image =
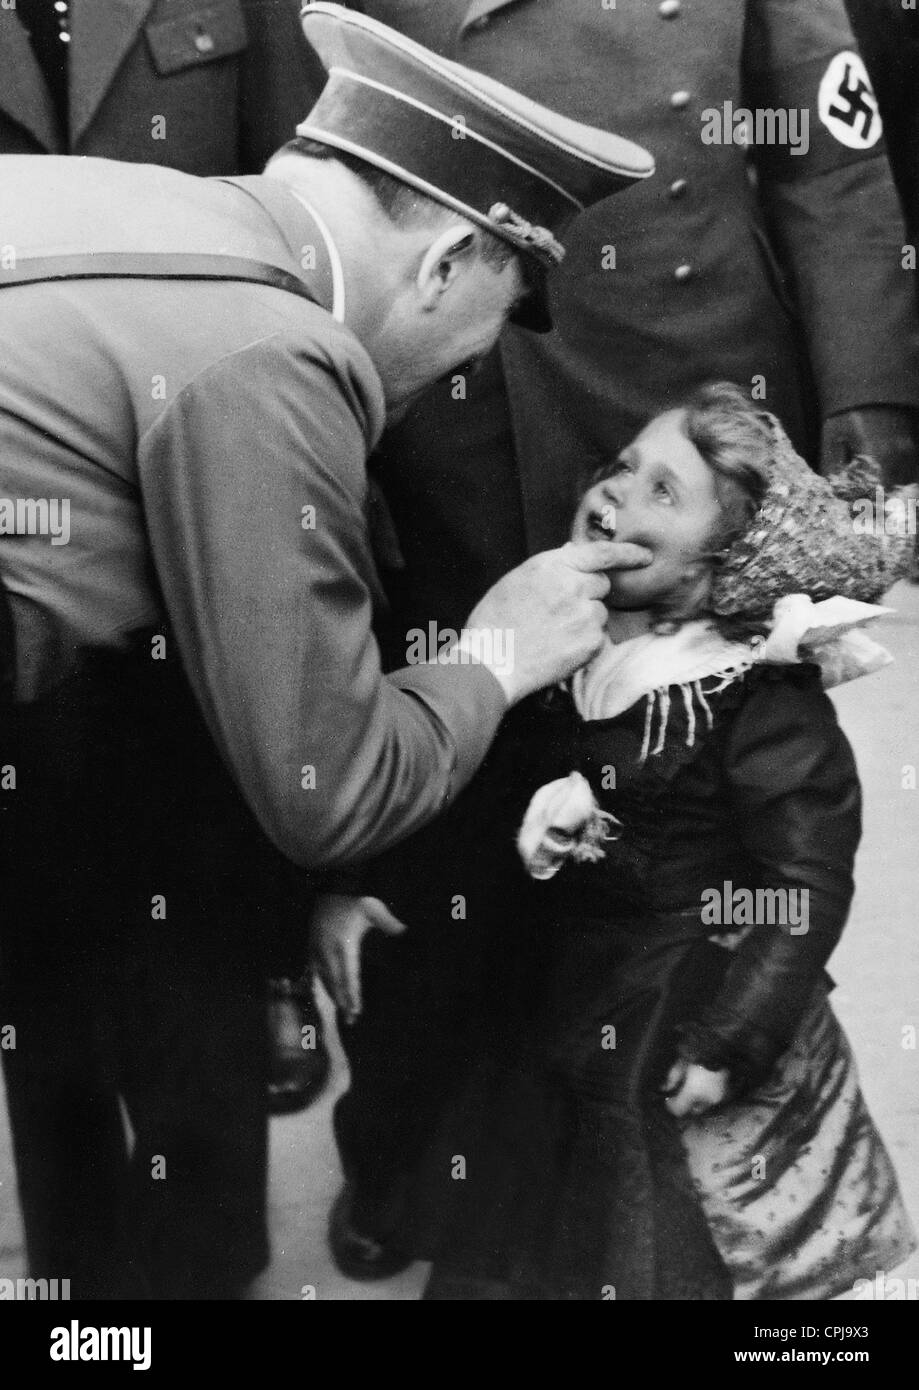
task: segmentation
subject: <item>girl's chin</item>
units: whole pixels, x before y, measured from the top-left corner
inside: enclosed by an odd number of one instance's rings
[[[605,601],[605,606],[610,613],[623,612],[634,612],[651,611],[654,606],[654,601],[650,599],[638,598],[625,598],[608,596]]]
[[[633,570],[622,570],[606,571],[606,576],[610,583],[609,600],[612,604],[633,606],[646,605],[657,602],[661,597],[654,584],[648,582],[647,567],[637,567]]]

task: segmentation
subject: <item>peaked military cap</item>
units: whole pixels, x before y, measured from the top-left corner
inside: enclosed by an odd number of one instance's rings
[[[306,3],[300,11],[304,32],[330,77],[308,118],[297,126],[298,134],[345,151],[383,170],[485,228],[515,247],[538,274],[530,277],[535,289],[515,318],[532,328],[550,328],[542,271],[563,260],[562,233],[581,209],[654,173],[654,161],[646,150],[614,134],[568,119],[487,76],[438,55],[380,23],[335,3]]]

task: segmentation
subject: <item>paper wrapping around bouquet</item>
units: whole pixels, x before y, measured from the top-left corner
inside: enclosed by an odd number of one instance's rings
[[[795,664],[805,661],[819,665],[823,688],[831,688],[881,669],[893,661],[891,654],[864,631],[865,625],[893,611],[888,608],[849,599],[838,595],[814,604],[808,595],[795,594],[784,597],[775,604],[770,634],[757,651],[758,660],[775,664]]]
[[[772,415],[765,415],[775,441],[767,494],[745,533],[734,543],[713,578],[712,610],[724,618],[770,614],[776,602],[789,594],[806,594],[816,601],[837,595],[871,604],[908,572],[916,537],[908,534],[885,534],[886,514],[876,517],[872,534],[859,533],[852,504],[861,496],[873,501],[879,491],[880,470],[874,461],[861,455],[831,481],[817,475],[795,451],[780,423]]]

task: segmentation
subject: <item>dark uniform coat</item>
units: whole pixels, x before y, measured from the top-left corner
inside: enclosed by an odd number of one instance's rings
[[[168,165],[199,175],[260,172],[271,153],[292,136],[295,124],[307,111],[306,80],[316,69],[299,25],[298,0],[70,0],[70,76],[68,137],[58,129],[54,106],[16,8],[0,7],[0,151],[7,153],[65,152]]]
[[[73,1296],[227,1297],[265,1262],[265,977],[278,861],[257,828],[297,864],[315,868],[379,849],[431,816],[470,777],[506,705],[498,683],[481,666],[419,667],[383,680],[370,624],[378,587],[363,517],[366,455],[383,429],[383,386],[363,346],[332,314],[330,251],[309,210],[280,183],[256,177],[227,182],[116,162],[6,156],[0,163],[0,577],[13,625],[16,699],[0,710],[0,865],[4,886],[0,1017],[17,1029],[17,1048],[2,1051],[32,1276],[72,1278]],[[117,278],[1,286],[38,254],[212,253],[215,248],[299,276],[316,302],[261,283]],[[128,1164],[117,1097],[125,1098],[136,1141]]]

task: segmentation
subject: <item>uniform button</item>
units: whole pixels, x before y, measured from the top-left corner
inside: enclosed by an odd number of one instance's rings
[[[674,278],[679,282],[686,282],[693,274],[692,266],[687,263],[676,266],[674,273]]]
[[[669,188],[669,193],[672,198],[679,198],[685,194],[687,187],[687,180],[683,178],[678,178],[672,182]]]
[[[213,37],[204,31],[195,36],[194,44],[197,51],[202,54],[210,53],[214,49],[215,45]]]
[[[483,15],[470,22],[468,26],[469,30],[481,30],[487,27],[490,22],[490,15]]]
[[[659,5],[659,13],[662,18],[669,19],[675,18],[679,13],[681,9],[681,5],[680,0],[663,0]]]
[[[671,95],[670,102],[670,106],[674,109],[683,109],[689,104],[691,97],[689,92],[684,90],[678,90]]]

